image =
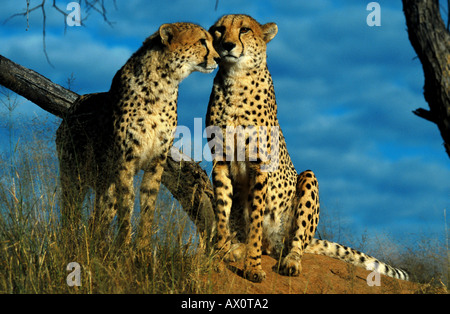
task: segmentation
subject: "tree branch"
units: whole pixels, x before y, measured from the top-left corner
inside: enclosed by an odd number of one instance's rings
[[[0,55],[0,84],[8,88],[39,106],[43,109],[59,117],[63,117],[65,112],[78,97],[79,95],[64,88],[56,84],[34,71],[17,64],[6,58]]]
[[[204,238],[210,240],[214,229],[215,222],[212,204],[213,204],[213,191],[211,183],[205,171],[196,163],[192,161],[185,161],[177,162],[169,155],[162,178],[162,182],[179,202],[192,220],[196,225],[199,232]],[[0,84],[8,88],[39,106],[43,109],[57,116],[62,118],[70,107],[80,95],[52,82],[48,79],[34,71],[19,65],[0,55]],[[185,155],[184,160],[189,159]]]
[[[413,111],[413,113],[419,117],[420,117],[433,123],[437,124],[437,120],[436,116],[434,116],[431,112],[431,111],[423,109],[424,108],[419,108]]]
[[[425,78],[424,91],[424,96],[431,110],[419,109],[413,112],[420,117],[437,124],[444,142],[445,149],[450,158],[450,35],[440,15],[438,0],[402,0],[410,42],[415,50],[422,64]]]
[[[2,23],[5,24],[10,20],[15,17],[22,16],[26,17],[27,22],[27,26],[26,30],[30,29],[29,28],[29,17],[30,13],[38,9],[42,9],[41,10],[43,21],[42,31],[43,39],[43,51],[48,63],[53,67],[47,52],[46,43],[46,18],[47,20],[45,5],[47,0],[41,0],[42,2],[34,7],[30,8],[30,0],[26,0],[26,11],[18,13],[12,15]],[[95,11],[101,15],[102,15],[103,19],[108,25],[112,27],[114,23],[108,20],[106,8],[104,0],[84,0],[85,11],[87,16],[81,19],[81,23],[84,27],[84,21],[87,19],[88,13],[91,10]],[[56,0],[53,0],[52,7],[58,12],[65,18],[68,14],[56,4]],[[64,18],[64,27],[65,33],[67,29],[67,24]],[[114,7],[117,9],[117,5],[115,0],[113,0]],[[97,9],[97,5],[101,7]],[[81,0],[78,3],[82,4]]]

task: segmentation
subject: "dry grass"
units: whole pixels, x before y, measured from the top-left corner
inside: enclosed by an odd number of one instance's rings
[[[116,249],[113,239],[103,243],[104,250],[94,246],[84,226],[80,228],[76,243],[73,247],[61,233],[59,214],[58,170],[53,143],[55,124],[50,122],[50,130],[39,126],[48,124],[38,120],[35,125],[19,126],[25,128],[28,133],[26,137],[13,136],[15,128],[10,124],[4,125],[10,132],[10,149],[0,156],[0,293],[197,293],[208,293],[212,291],[211,285],[205,284],[205,280],[212,271],[211,255],[203,252],[191,222],[187,216],[163,187],[155,213],[155,231],[152,238],[152,249],[144,252],[135,250],[134,243],[126,249]],[[447,284],[448,270],[448,250],[440,243],[436,243],[424,236],[423,245],[416,246],[403,255],[398,266],[407,265],[417,280],[429,283],[429,288],[422,292],[435,294],[436,287],[442,287],[441,282]],[[81,267],[80,277],[82,286],[69,286],[66,281],[72,270],[67,270],[67,265],[72,262],[77,262]],[[84,207],[84,222],[86,223],[93,203],[87,200]],[[322,228],[322,234],[327,229],[336,227],[332,225]],[[137,214],[133,223],[137,226]]]
[[[134,243],[126,249],[119,249],[115,247],[114,239],[103,241],[102,248],[96,246],[86,231],[87,220],[93,206],[90,198],[85,202],[83,210],[84,224],[80,229],[75,244],[61,233],[59,207],[58,167],[54,149],[53,140],[55,124],[50,122],[50,130],[44,129],[40,126],[49,124],[39,120],[33,125],[20,125],[8,112],[3,127],[10,136],[10,147],[0,157],[0,293],[202,293],[207,287],[199,284],[199,277],[204,271],[208,271],[209,259],[207,254],[201,253],[198,238],[189,219],[167,191],[163,187],[155,214],[155,231],[152,238],[151,250],[140,252],[135,249]],[[66,279],[73,269],[67,270],[67,264],[75,262],[81,266],[81,286],[68,286]],[[18,126],[30,132],[26,136],[18,137]],[[133,223],[137,226],[137,214]]]
[[[135,250],[134,244],[125,249],[115,247],[114,239],[102,243],[102,248],[94,246],[85,226],[81,227],[76,243],[73,247],[60,229],[58,209],[55,194],[50,203],[48,195],[37,195],[36,190],[28,202],[23,195],[29,195],[28,189],[38,185],[34,183],[25,191],[20,188],[16,191],[8,184],[3,183],[0,187],[0,206],[2,214],[0,220],[0,293],[201,293],[200,288],[197,284],[200,270],[207,268],[208,262],[206,255],[200,253],[198,240],[190,230],[188,218],[173,204],[169,206],[165,202],[161,202],[156,210],[156,229],[152,240],[152,249],[144,252]],[[80,277],[81,287],[70,287],[65,281],[72,270],[67,270],[67,265],[72,262],[77,262],[81,267]],[[16,184],[23,185],[17,179]],[[84,212],[89,213],[89,207]],[[17,172],[19,179],[21,175]]]

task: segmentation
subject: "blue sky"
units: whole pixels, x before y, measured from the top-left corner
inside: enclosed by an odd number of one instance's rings
[[[208,28],[222,15],[232,13],[244,13],[252,16],[261,23],[276,22],[279,29],[277,36],[268,44],[268,65],[273,77],[278,105],[278,117],[297,171],[312,169],[319,178],[321,204],[324,211],[332,212],[357,237],[364,232],[371,234],[386,232],[402,240],[413,234],[428,232],[440,237],[444,234],[444,209],[450,209],[450,161],[444,151],[441,138],[436,126],[411,114],[418,107],[429,108],[423,98],[423,74],[421,65],[408,39],[401,1],[378,1],[381,7],[381,27],[369,27],[366,23],[368,1],[359,0],[271,1],[220,0],[218,10],[214,10],[215,0],[129,1],[116,0],[117,8],[110,1],[106,1],[110,26],[95,12],[91,12],[83,27],[64,27],[64,17],[47,5],[47,51],[54,68],[48,64],[42,49],[42,15],[37,11],[30,15],[28,31],[25,17],[17,17],[0,26],[0,54],[24,66],[31,68],[64,86],[71,75],[75,77],[73,89],[80,94],[108,90],[114,74],[139,47],[146,37],[154,33],[162,23],[181,21],[194,22]],[[179,109],[179,124],[193,128],[195,118],[204,118],[214,75],[196,73],[185,79],[180,88]],[[26,1],[1,1],[0,22],[25,8]],[[23,99],[19,110],[27,115],[45,116],[45,112]],[[56,1],[63,9],[69,1]]]

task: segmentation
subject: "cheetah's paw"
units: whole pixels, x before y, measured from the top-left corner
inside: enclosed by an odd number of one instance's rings
[[[282,260],[281,265],[278,265],[278,264],[273,267],[274,271],[278,271],[281,274],[287,276],[299,276],[302,270],[301,261],[301,259],[299,255],[295,253],[290,253]]]

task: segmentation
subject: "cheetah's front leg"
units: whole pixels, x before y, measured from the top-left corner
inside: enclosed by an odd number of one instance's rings
[[[131,240],[131,217],[133,212],[134,204],[134,200],[135,196],[133,182],[133,170],[127,169],[127,167],[123,167],[125,168],[119,172],[119,179],[116,185],[117,212],[119,229],[117,242],[119,246],[124,245],[128,245]]]
[[[231,241],[229,221],[232,203],[233,188],[231,182],[229,164],[224,161],[215,161],[213,167],[212,174],[214,191],[216,204],[214,208],[215,212],[217,227],[217,239],[216,248],[222,257],[230,251],[231,247]]]
[[[152,166],[147,168],[143,176],[140,188],[140,223],[137,241],[139,249],[143,249],[149,246],[153,230],[153,221],[156,201],[160,187],[161,178],[163,173],[166,156],[164,159],[154,162]]]
[[[249,201],[251,200],[249,211],[249,231],[247,237],[247,254],[244,263],[244,273],[246,278],[255,282],[260,282],[265,279],[266,275],[261,266],[262,243],[263,227],[263,216],[266,199],[268,177],[268,173],[261,171],[260,163],[256,163],[256,167],[252,169],[254,173],[254,183],[250,191]]]

